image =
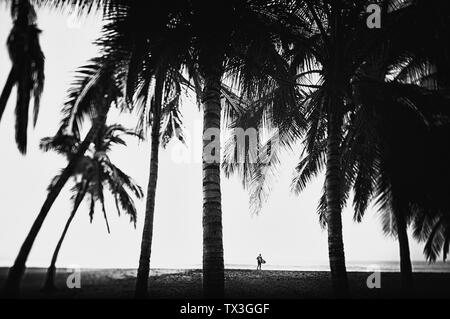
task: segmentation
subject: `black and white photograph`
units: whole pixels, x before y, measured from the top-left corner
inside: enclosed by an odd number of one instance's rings
[[[445,0],[29,0],[0,0],[0,300],[112,300],[178,301],[164,318],[239,318],[239,314],[259,318],[278,318],[273,310],[276,301],[335,300],[450,299],[450,265],[447,261],[450,244],[450,2]]]

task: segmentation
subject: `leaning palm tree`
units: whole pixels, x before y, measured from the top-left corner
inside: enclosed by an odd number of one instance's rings
[[[131,193],[137,198],[141,199],[143,195],[141,188],[132,179],[110,161],[108,154],[115,145],[121,145],[126,146],[126,143],[122,136],[137,136],[134,132],[130,131],[119,125],[110,125],[102,128],[97,138],[93,148],[89,155],[84,156],[83,160],[79,164],[79,168],[74,171],[74,178],[77,182],[72,189],[73,194],[72,198],[73,204],[73,209],[70,214],[60,238],[54,251],[50,265],[48,269],[44,289],[50,291],[55,289],[55,281],[56,263],[58,255],[68,230],[82,201],[87,197],[90,203],[90,211],[89,215],[92,223],[95,207],[95,202],[100,202],[107,227],[109,233],[109,228],[105,208],[105,201],[104,188],[106,185],[114,198],[119,217],[123,211],[130,216],[130,220],[136,227],[136,210]],[[40,147],[45,151],[51,150],[62,153],[69,159],[80,143],[74,136],[57,134],[56,136],[42,139]],[[60,177],[56,176],[53,180],[57,180]],[[49,187],[49,191],[51,191],[52,183]]]
[[[27,136],[29,109],[30,100],[33,95],[34,102],[33,123],[35,126],[38,116],[41,96],[44,84],[44,56],[39,43],[39,35],[41,31],[36,27],[36,14],[33,7],[28,0],[13,0],[11,3],[11,11],[13,22],[13,27],[7,40],[7,44],[12,66],[5,84],[0,96],[0,122],[13,88],[17,86],[17,99],[15,111],[16,122],[15,129],[16,130],[15,137],[18,148],[21,153],[25,155],[27,148]]]
[[[162,144],[166,144],[171,136],[176,136],[182,140],[180,115],[177,108],[180,92],[175,80],[167,80],[171,76],[163,70],[159,72],[155,93],[153,97],[149,89],[154,68],[149,70],[145,69],[134,72],[139,63],[145,60],[145,44],[147,40],[141,37],[137,37],[141,42],[129,42],[140,33],[135,33],[127,39],[122,39],[122,46],[108,46],[111,42],[111,38],[114,34],[107,27],[105,33],[99,41],[101,43],[111,65],[126,63],[128,68],[125,73],[119,72],[114,75],[119,79],[127,77],[124,82],[127,86],[127,96],[132,103],[134,92],[136,92],[137,105],[144,106],[141,111],[141,128],[148,123],[152,123],[152,156],[147,201],[147,212],[144,224],[144,230],[137,287],[145,287],[147,291],[147,283],[152,235],[154,203],[157,176],[158,150],[160,142],[159,134],[162,116],[163,120]],[[111,81],[103,76],[84,70],[91,79],[85,83],[84,89],[78,92],[72,92],[71,98],[75,103],[75,107],[71,107],[68,115],[62,123],[73,130],[75,134],[79,133],[79,124],[80,118],[73,115],[81,112],[77,109],[83,109],[83,105],[90,105],[90,99],[102,97],[102,93],[98,92],[98,88],[91,89],[92,86],[100,86]],[[92,1],[49,1],[45,3],[55,6],[74,5],[87,10],[97,7]],[[110,6],[103,12],[112,20],[113,15],[120,16],[128,4],[121,1],[110,1]],[[61,183],[57,184],[52,193],[57,194],[57,190],[61,188],[68,175],[69,169],[62,179]],[[130,7],[134,13],[141,8],[137,3]],[[141,75],[142,70],[144,75],[143,81],[132,81]],[[164,95],[164,102],[167,106],[161,112],[162,96]],[[95,134],[89,133],[85,140],[93,140]],[[164,85],[169,88],[166,95],[162,90]],[[82,97],[87,103],[77,101]],[[48,212],[49,204],[42,213]],[[13,268],[12,274],[20,273]],[[136,25],[134,31],[141,27]],[[149,99],[151,106],[147,106]],[[168,93],[174,90],[174,94]],[[27,244],[27,250],[31,248]],[[172,66],[172,70],[177,69]],[[142,85],[138,89],[137,85]],[[49,200],[54,201],[53,197]],[[175,90],[171,86],[175,86]],[[75,114],[72,110],[76,110]],[[38,222],[41,224],[43,220]],[[143,290],[142,288],[136,290]]]
[[[26,262],[35,240],[49,211],[62,189],[77,167],[87,150],[94,141],[106,121],[106,117],[109,110],[112,105],[121,106],[121,91],[119,88],[121,84],[117,82],[112,71],[120,69],[120,64],[109,65],[104,62],[108,60],[104,57],[95,59],[88,65],[80,69],[78,77],[69,93],[68,99],[63,111],[67,113],[63,120],[63,127],[77,136],[81,135],[80,128],[83,120],[86,116],[90,116],[92,120],[92,125],[90,129],[65,168],[61,173],[50,191],[25,240],[20,249],[13,266],[10,268],[7,280],[6,279],[5,289],[10,296],[17,296],[19,293],[20,285],[26,266]]]

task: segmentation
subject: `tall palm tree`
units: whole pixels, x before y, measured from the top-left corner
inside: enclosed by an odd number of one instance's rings
[[[80,69],[78,77],[69,93],[68,99],[63,110],[68,113],[63,120],[63,125],[76,135],[80,134],[80,126],[84,117],[89,115],[92,119],[92,126],[62,172],[50,191],[25,240],[20,249],[13,266],[10,268],[7,280],[6,279],[5,289],[9,296],[18,296],[21,282],[26,266],[26,262],[35,240],[48,213],[54,202],[64,186],[75,170],[87,150],[94,141],[106,121],[106,117],[111,105],[121,106],[121,92],[115,78],[111,72],[113,68],[117,70],[121,65],[106,65],[103,58],[92,60],[92,63]]]
[[[160,146],[166,147],[170,140],[175,137],[182,142],[184,142],[184,138],[182,130],[182,121],[179,109],[181,92],[180,75],[178,70],[163,68],[157,71],[154,80],[154,90],[142,93],[144,97],[141,103],[139,130],[145,131],[145,126],[151,126],[151,142],[150,171],[147,192],[146,207],[146,211],[142,236],[140,256],[136,282],[135,297],[140,298],[147,297],[148,293],[148,281],[150,270],[150,263],[153,235],[153,224],[155,207],[156,191],[158,178],[159,150]],[[151,87],[150,83],[153,78],[143,77],[140,85],[147,88]],[[150,108],[142,104],[146,103],[148,98],[147,94],[151,97]],[[127,92],[135,92],[134,87]],[[145,61],[151,65],[151,61]]]
[[[221,82],[231,78],[231,84],[237,88],[239,95],[254,98],[263,96],[275,85],[279,76],[283,78],[285,70],[279,66],[281,60],[276,52],[284,36],[275,32],[280,25],[277,20],[289,6],[283,2],[259,1],[222,1],[194,7],[197,12],[195,19],[199,40],[197,45],[199,72],[204,82],[202,98],[204,116],[203,145],[203,282],[205,297],[224,297],[224,271],[221,214],[221,197],[220,178],[221,146],[220,142],[221,114],[229,115],[238,111],[221,86]],[[296,96],[291,85],[285,85],[278,105],[289,105]],[[221,97],[225,97],[232,107],[232,113],[222,108]],[[255,71],[255,65],[262,68]],[[214,13],[221,12],[219,17]]]
[[[342,139],[345,127],[345,116],[348,111],[349,84],[352,75],[364,60],[368,48],[377,44],[370,37],[361,13],[365,11],[365,2],[342,1],[317,3],[312,1],[298,1],[291,12],[294,23],[291,30],[292,38],[287,58],[292,64],[291,68],[297,71],[296,85],[301,87],[301,101],[297,109],[307,120],[305,143],[305,152],[310,160],[302,160],[299,164],[299,170],[304,172],[296,183],[298,192],[302,190],[316,173],[324,167],[326,171],[325,186],[326,216],[330,265],[333,287],[337,294],[344,296],[348,293],[348,285],[342,234],[341,210],[344,199],[343,195],[340,164]],[[272,147],[273,156],[267,159],[271,165],[264,164],[253,166],[252,181],[261,184],[251,188],[252,193],[251,198],[256,199],[256,207],[265,198],[264,193],[270,188],[266,185],[271,181],[263,176],[268,172],[273,171],[279,161]],[[285,127],[287,140],[281,140],[280,146],[293,144],[291,138],[303,137],[303,132],[299,134],[298,127],[289,120],[283,124],[277,122],[277,126]],[[367,47],[361,47],[361,43],[366,43]]]
[[[74,171],[74,179],[78,180],[72,189],[73,194],[72,198],[73,204],[73,209],[70,214],[60,238],[54,251],[50,265],[48,269],[44,289],[50,291],[55,289],[55,281],[56,263],[58,255],[68,230],[80,205],[87,195],[90,200],[90,213],[91,223],[94,214],[95,202],[100,201],[104,215],[105,220],[108,226],[107,218],[105,212],[104,193],[104,186],[107,185],[111,193],[115,200],[117,210],[120,217],[122,211],[130,216],[130,220],[136,227],[136,210],[133,199],[130,192],[140,200],[143,196],[141,188],[127,175],[110,161],[108,154],[115,145],[120,145],[127,146],[121,135],[136,136],[134,132],[130,131],[119,125],[112,125],[102,128],[90,155],[84,156],[83,160],[79,162],[79,168]],[[56,136],[42,139],[40,147],[45,151],[53,150],[59,152],[75,151],[80,143],[74,136],[57,134]],[[74,154],[66,153],[65,155],[69,158]],[[59,176],[55,176],[53,180],[57,180]],[[51,191],[52,184],[49,188]]]
[[[0,96],[0,122],[13,88],[17,86],[17,99],[15,111],[16,122],[15,129],[16,130],[15,137],[18,148],[21,153],[25,155],[27,148],[27,136],[29,109],[30,100],[33,95],[34,107],[33,124],[35,125],[38,118],[40,100],[44,85],[44,55],[41,49],[39,41],[39,35],[41,31],[37,28],[36,21],[36,14],[33,7],[28,0],[11,0],[11,11],[13,22],[13,27],[8,38],[7,43],[9,54],[12,64],[7,80]]]
[[[146,297],[148,292],[148,282],[153,234],[153,225],[156,191],[158,176],[158,161],[160,144],[165,147],[172,137],[176,137],[183,142],[182,124],[179,106],[182,87],[181,82],[182,76],[180,72],[181,66],[176,56],[177,52],[171,52],[167,49],[174,45],[165,39],[151,41],[147,41],[150,37],[142,30],[138,22],[142,20],[143,7],[136,3],[125,4],[120,12],[112,9],[99,41],[103,48],[115,54],[114,59],[126,61],[127,67],[123,79],[126,84],[126,98],[133,103],[139,114],[138,130],[142,133],[146,132],[148,126],[151,126],[151,147],[150,170],[147,192],[146,209],[141,246],[135,293],[136,298]],[[166,14],[150,20],[152,24],[149,28],[157,28],[162,24],[161,19],[167,19]]]

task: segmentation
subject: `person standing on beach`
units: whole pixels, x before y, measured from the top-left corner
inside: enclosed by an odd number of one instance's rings
[[[262,257],[260,253],[259,256],[255,259],[257,259],[257,270],[261,270],[261,267],[264,262],[263,258]]]

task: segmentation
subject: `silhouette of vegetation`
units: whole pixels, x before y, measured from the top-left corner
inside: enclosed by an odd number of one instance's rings
[[[414,238],[425,243],[424,254],[432,262],[442,253],[445,261],[450,247],[450,218],[447,199],[448,195],[449,125],[450,43],[448,39],[450,23],[450,4],[444,1],[406,0],[375,0],[381,11],[381,28],[368,28],[366,8],[375,1],[349,0],[330,1],[232,0],[208,1],[70,0],[35,0],[32,4],[60,9],[70,7],[81,13],[99,12],[105,22],[97,43],[102,54],[80,69],[64,106],[61,129],[53,139],[44,140],[43,147],[65,155],[69,163],[52,185],[47,198],[10,271],[6,287],[10,293],[17,295],[27,259],[35,239],[54,201],[69,178],[80,174],[82,182],[76,184],[73,215],[85,195],[98,199],[104,206],[103,181],[110,183],[107,172],[96,174],[90,172],[87,163],[104,163],[104,158],[86,155],[88,149],[100,147],[110,106],[138,112],[138,135],[151,131],[151,156],[144,225],[135,293],[135,298],[147,297],[158,174],[159,148],[175,137],[184,142],[182,117],[180,110],[182,90],[193,90],[203,114],[203,286],[205,297],[220,298],[224,296],[224,260],[223,256],[221,170],[228,176],[238,174],[249,193],[252,207],[258,213],[268,197],[280,163],[280,152],[284,149],[301,150],[291,189],[298,194],[304,190],[312,179],[324,172],[325,180],[318,208],[319,222],[327,231],[331,280],[336,296],[349,297],[341,213],[346,204],[353,198],[354,220],[360,222],[370,204],[375,204],[381,213],[384,232],[398,238],[403,287],[409,290],[413,287],[413,275],[409,247],[408,228],[412,227]],[[43,55],[39,46],[35,12],[30,2],[25,0],[11,0],[13,25],[8,44],[12,67],[0,99],[0,120],[13,87],[18,87],[16,111],[16,140],[20,151],[25,154],[29,100],[34,95],[34,122],[36,122],[43,85]],[[234,135],[226,144],[222,162],[220,135],[227,127],[232,133],[250,128],[257,128],[257,150],[251,149],[248,143],[238,143]],[[87,116],[93,124],[85,138],[81,139],[81,125]]]
[[[134,180],[111,162],[109,154],[115,145],[127,146],[123,136],[137,136],[134,132],[126,129],[120,125],[116,125],[104,126],[100,131],[92,149],[78,162],[78,166],[73,173],[73,177],[75,184],[71,190],[72,194],[73,208],[70,214],[52,257],[51,263],[47,271],[47,275],[44,287],[44,290],[51,291],[55,289],[55,282],[56,264],[58,255],[68,230],[80,205],[85,198],[90,204],[89,216],[91,223],[94,216],[96,203],[100,203],[107,228],[108,234],[110,231],[105,205],[105,187],[108,188],[114,200],[117,211],[120,217],[122,211],[130,216],[130,220],[136,227],[137,213],[132,195],[139,199],[143,197],[142,189],[133,181]],[[59,133],[54,136],[42,139],[40,146],[43,151],[53,151],[64,154],[68,160],[73,156],[81,141],[76,139],[73,135],[64,135]],[[50,192],[55,182],[60,178],[57,174],[49,187]]]

